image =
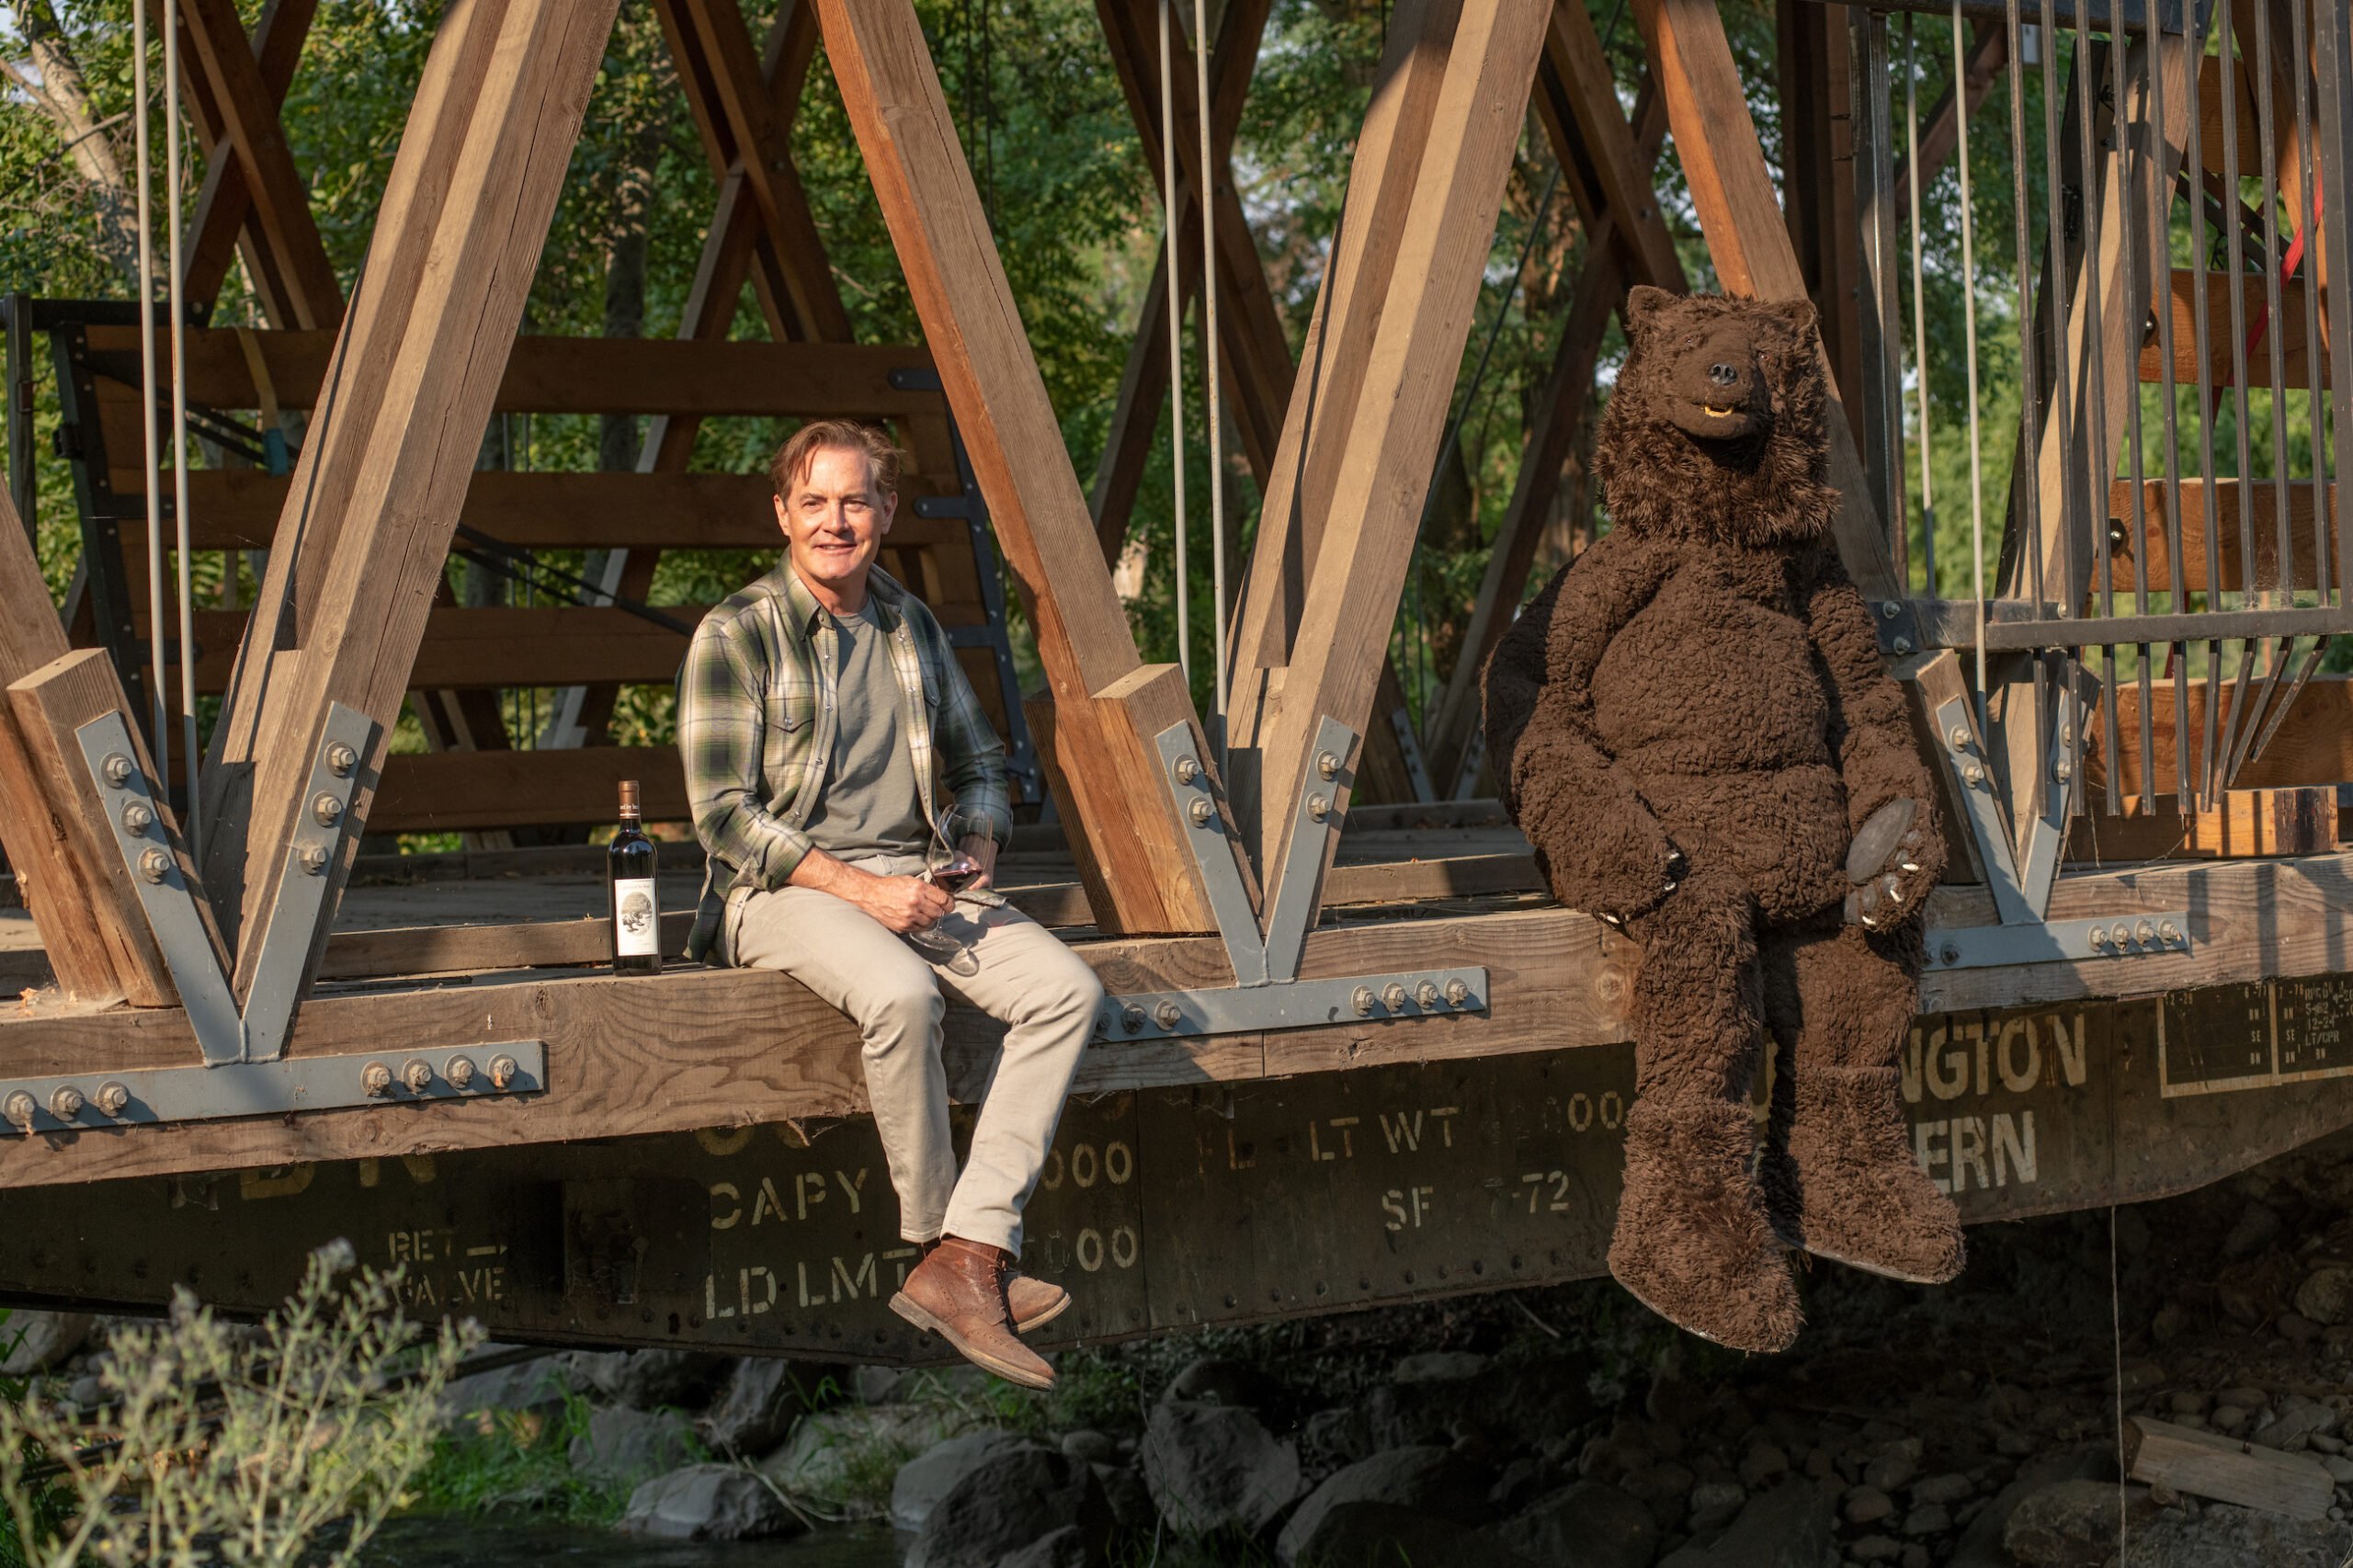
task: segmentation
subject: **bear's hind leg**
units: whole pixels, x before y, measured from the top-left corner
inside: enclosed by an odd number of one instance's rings
[[[1765,938],[1763,960],[1766,1015],[1778,1044],[1770,1123],[1759,1173],[1774,1227],[1783,1241],[1817,1256],[1914,1283],[1942,1283],[1960,1274],[1966,1252],[1956,1209],[1918,1165],[1899,1101],[1897,1054],[1916,1010],[1922,937],[1916,923],[1879,934],[1848,925],[1831,932]]]
[[[1644,953],[1632,994],[1638,1096],[1627,1118],[1624,1189],[1609,1254],[1611,1273],[1647,1306],[1688,1330],[1739,1349],[1777,1352],[1794,1341],[1802,1315],[1784,1249],[1770,1229],[1754,1172],[1755,1122],[1747,1099],[1761,1044],[1754,899],[1738,879],[1722,870],[1694,871],[1665,903],[1631,924]]]

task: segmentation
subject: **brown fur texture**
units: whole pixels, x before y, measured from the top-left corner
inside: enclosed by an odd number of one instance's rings
[[[1631,1001],[1643,1139],[1631,1115],[1626,1194],[1611,1254],[1613,1272],[1665,1313],[1726,1344],[1776,1346],[1795,1332],[1795,1293],[1765,1230],[1906,1278],[1925,1257],[1958,1269],[1960,1238],[1949,1202],[1918,1176],[1891,1091],[1878,1093],[1916,1004],[1919,910],[1943,863],[1934,785],[1911,736],[1902,689],[1882,671],[1869,611],[1837,558],[1829,529],[1839,498],[1827,483],[1826,395],[1812,308],[1634,290],[1628,302],[1630,351],[1598,433],[1596,460],[1614,528],[1547,585],[1506,634],[1484,673],[1488,752],[1509,809],[1561,901],[1625,926],[1644,953]],[[1841,926],[1847,850],[1856,830],[1881,806],[1908,796],[1920,812],[1892,864],[1899,898],[1871,932]],[[1759,1187],[1745,1142],[1698,1130],[1743,1120],[1768,1025],[1790,1105],[1771,1124],[1770,1185]]]

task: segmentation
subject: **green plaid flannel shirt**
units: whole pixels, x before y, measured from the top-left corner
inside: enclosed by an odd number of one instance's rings
[[[835,667],[824,609],[782,561],[775,570],[712,608],[698,627],[679,677],[678,741],[696,830],[709,855],[706,882],[688,953],[730,962],[735,922],[750,892],[780,889],[813,846],[803,827],[822,799],[836,737]],[[926,817],[936,817],[942,782],[950,800],[985,811],[999,843],[1009,837],[1010,812],[1002,744],[970,687],[945,632],[922,603],[877,566],[870,572],[869,591],[886,635],[902,697],[902,719]]]

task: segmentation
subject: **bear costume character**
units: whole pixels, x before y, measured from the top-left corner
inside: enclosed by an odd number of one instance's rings
[[[1630,350],[1598,431],[1595,463],[1614,527],[1542,589],[1500,643],[1483,676],[1488,749],[1507,811],[1527,834],[1556,897],[1621,927],[1643,949],[1631,1000],[1638,1097],[1627,1119],[1624,1191],[1608,1259],[1613,1273],[1638,1299],[1687,1329],[1744,1350],[1785,1349],[1802,1323],[1787,1247],[1919,1283],[1952,1278],[1964,1259],[1956,1210],[1917,1165],[1898,1102],[1897,1052],[1917,1007],[1924,901],[1945,858],[1929,773],[1916,748],[1900,687],[1883,672],[1870,614],[1831,541],[1838,494],[1827,485],[1826,392],[1812,305],[1678,296],[1638,286],[1625,309]],[[1757,1156],[1750,1096],[1768,1030],[1777,1051],[1765,1152]]]

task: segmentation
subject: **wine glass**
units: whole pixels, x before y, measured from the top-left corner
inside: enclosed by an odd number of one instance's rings
[[[961,900],[991,905],[1001,901],[977,891],[966,892],[983,870],[983,864],[961,846],[967,838],[993,836],[993,827],[986,812],[971,805],[951,804],[934,814],[931,839],[925,851],[926,868],[920,878]],[[968,944],[937,926],[929,930],[907,933],[908,941],[957,975],[977,974],[980,963]]]

